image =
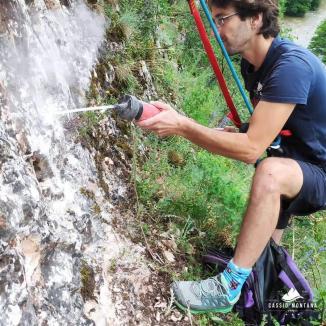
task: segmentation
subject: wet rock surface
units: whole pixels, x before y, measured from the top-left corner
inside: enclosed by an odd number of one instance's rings
[[[89,131],[88,141],[75,135],[81,121],[75,115],[60,119],[53,112],[85,105],[84,95],[90,84],[90,75],[97,94],[103,95],[117,77],[113,65],[99,65],[94,69],[98,56],[123,50],[122,44],[103,41],[106,23],[100,13],[91,11],[83,1],[61,0],[15,0],[0,2],[0,240],[0,325],[188,325],[190,320],[171,307],[169,291],[170,277],[156,267],[175,263],[173,238],[157,235],[159,245],[154,248],[146,247],[137,227],[134,204],[135,194],[130,182],[133,141],[130,126],[110,116],[104,117],[96,127]],[[144,81],[144,97],[149,98],[156,94],[146,63],[142,62],[138,73]],[[88,1],[88,5],[96,5],[97,1]]]

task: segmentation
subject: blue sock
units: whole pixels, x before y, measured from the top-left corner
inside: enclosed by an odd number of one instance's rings
[[[246,269],[248,268],[241,268],[234,264],[232,259],[228,264],[221,276],[222,281],[227,288],[229,292],[229,298],[230,302],[231,302],[236,299],[239,295],[241,291],[243,285],[246,280],[250,274],[252,270],[252,268]]]

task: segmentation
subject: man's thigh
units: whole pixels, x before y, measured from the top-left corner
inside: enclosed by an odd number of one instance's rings
[[[283,197],[281,201],[281,208],[279,220],[277,225],[277,229],[284,229],[288,224],[289,218],[293,215],[304,216],[326,208],[326,173],[321,167],[302,161],[296,161],[300,167],[303,175],[303,181],[301,189],[294,198],[289,198]]]

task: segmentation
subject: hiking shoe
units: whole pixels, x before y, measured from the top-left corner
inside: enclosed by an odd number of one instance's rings
[[[227,286],[226,282],[222,282],[221,278],[221,274],[201,281],[184,281],[174,282],[172,285],[176,305],[182,310],[189,311],[193,314],[197,314],[211,312],[219,312],[226,313],[231,311],[234,304],[238,301],[240,294],[232,301],[229,300]]]

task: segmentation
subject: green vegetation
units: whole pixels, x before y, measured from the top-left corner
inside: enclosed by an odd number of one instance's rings
[[[304,14],[308,11],[312,10],[316,10],[319,6],[320,2],[320,0],[286,0],[285,9],[285,14],[291,16],[304,16]]]
[[[316,55],[320,57],[322,61],[326,64],[326,20],[322,22],[322,23],[317,29],[314,36],[311,41],[309,45],[309,47]]]
[[[141,201],[145,203],[153,215],[176,215],[174,224],[182,230],[186,239],[190,229],[203,236],[202,240],[198,238],[202,244],[202,249],[216,240],[216,236],[222,229],[228,229],[231,237],[236,234],[246,201],[248,188],[253,168],[222,158],[212,155],[205,151],[193,148],[187,141],[181,139],[159,140],[154,140],[150,137],[146,141],[146,145],[151,147],[148,159],[143,166],[139,169],[140,179],[138,183],[138,188]],[[183,156],[185,161],[184,166],[175,166],[169,162],[169,151],[176,151]]]
[[[80,290],[84,301],[91,300],[95,299],[94,298],[95,282],[95,274],[92,268],[84,261],[83,260],[82,265],[80,271],[81,282],[82,286]]]
[[[153,229],[163,232],[167,232],[176,239],[178,258],[188,267],[187,271],[179,272],[172,269],[168,271],[172,277],[193,279],[203,277],[204,273],[200,267],[199,254],[209,246],[234,246],[243,214],[245,209],[254,167],[211,154],[178,137],[159,139],[151,134],[144,136],[139,130],[135,130],[135,149],[144,144],[147,152],[140,157],[133,154],[135,163],[133,177],[138,193],[138,206],[143,233],[150,244],[157,242],[157,234],[150,235]],[[121,93],[130,93],[142,96],[145,83],[139,73],[141,61],[145,62],[153,78],[158,98],[163,99],[204,125],[214,127],[227,109],[203,49],[186,1],[157,0],[147,1],[137,1],[123,0],[119,1],[120,12],[112,10],[115,1],[106,1],[105,11],[111,21],[111,27],[108,33],[108,40],[121,43],[122,49],[102,61],[99,69],[105,70],[112,64],[115,68],[115,78],[111,86],[100,97],[95,87],[91,88],[89,96],[99,102],[114,103]],[[318,302],[322,306],[325,302],[325,256],[324,252],[326,227],[325,214],[321,213],[295,222],[295,228],[287,232],[284,244],[290,251],[294,250],[298,263],[314,287]],[[243,121],[249,119],[242,100],[223,59],[219,57],[228,84]],[[198,325],[224,324],[241,325],[236,316],[209,315],[198,318]],[[93,124],[96,120],[91,116],[86,118]],[[295,6],[288,0],[286,9]],[[237,68],[238,59],[233,58]],[[83,273],[87,279],[89,271]],[[102,76],[98,73],[98,80]]]

